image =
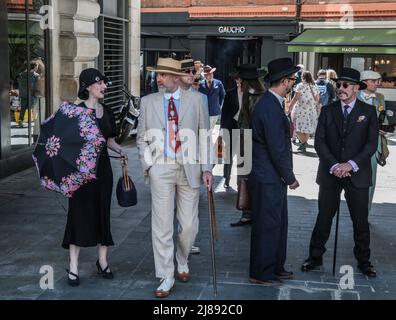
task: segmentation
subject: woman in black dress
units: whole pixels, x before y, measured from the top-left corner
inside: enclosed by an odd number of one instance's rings
[[[86,100],[79,105],[94,110],[97,120],[98,126],[102,134],[107,141],[101,152],[97,166],[97,179],[91,181],[77,190],[69,200],[69,208],[66,228],[62,248],[69,249],[70,257],[70,270],[67,270],[68,274],[68,283],[73,286],[79,285],[78,268],[78,258],[81,247],[87,247],[98,246],[98,258],[96,265],[99,274],[108,279],[113,279],[113,274],[109,268],[107,260],[107,254],[108,246],[114,245],[110,229],[110,212],[113,181],[113,176],[107,147],[121,155],[121,162],[126,164],[127,158],[120,145],[116,143],[114,138],[117,134],[115,120],[112,110],[99,103],[99,99],[103,99],[105,91],[107,87],[108,79],[96,69],[90,68],[82,71],[79,78],[79,82],[80,86],[78,95],[81,100]]]

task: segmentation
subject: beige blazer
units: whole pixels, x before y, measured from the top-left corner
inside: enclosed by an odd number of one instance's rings
[[[201,134],[206,132],[210,129],[208,110],[199,92],[181,90],[179,112],[179,131],[181,142],[182,161],[188,182],[191,187],[196,188],[200,186],[202,180],[201,177],[203,171],[211,171],[213,166],[210,164],[211,142],[210,135],[206,138]],[[140,159],[146,184],[149,182],[149,178],[148,171],[152,165],[158,163],[164,159],[165,135],[164,98],[163,93],[158,92],[146,96],[142,98],[137,131],[137,145]],[[204,132],[199,130],[204,128]]]

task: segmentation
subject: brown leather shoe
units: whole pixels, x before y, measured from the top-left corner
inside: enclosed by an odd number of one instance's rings
[[[252,278],[249,279],[249,280],[251,283],[264,285],[267,286],[277,286],[282,285],[282,281],[281,280],[276,278],[272,279],[264,280],[260,280]]]
[[[178,271],[177,275],[177,279],[182,282],[188,282],[190,279],[190,274],[187,272],[183,272],[179,273]]]
[[[174,279],[163,279],[159,287],[156,289],[155,293],[155,297],[160,298],[164,298],[170,295],[171,291],[175,288]]]

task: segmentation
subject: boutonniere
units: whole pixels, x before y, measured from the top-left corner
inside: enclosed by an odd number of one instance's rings
[[[367,118],[363,115],[361,115],[360,117],[359,115],[357,122],[364,122],[366,119]]]

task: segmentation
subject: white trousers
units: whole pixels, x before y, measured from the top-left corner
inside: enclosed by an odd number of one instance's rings
[[[213,130],[220,116],[221,115],[217,115],[215,116],[210,116],[210,129],[212,129]]]
[[[154,164],[149,170],[152,201],[152,206],[151,210],[152,216],[152,239],[155,267],[156,277],[161,278],[167,278],[174,277],[174,243],[173,239],[174,231],[174,216],[175,198],[176,200],[176,217],[178,222],[176,260],[179,265],[186,265],[191,248],[194,243],[198,230],[199,225],[198,216],[198,208],[200,188],[190,188],[182,165],[178,164]]]

